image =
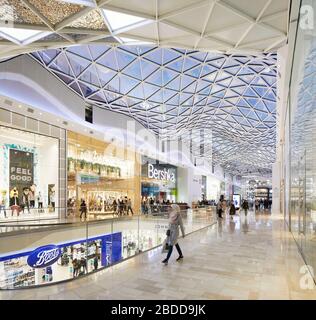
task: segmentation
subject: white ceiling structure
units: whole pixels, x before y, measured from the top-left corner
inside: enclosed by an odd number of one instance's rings
[[[235,53],[253,54],[274,51],[286,42],[288,21],[289,0],[128,0],[0,0],[0,58],[3,58],[37,50],[65,47],[76,44],[107,42],[114,45],[121,44],[149,43],[164,47],[172,47],[193,50],[219,52],[230,54]]]
[[[89,103],[129,115],[163,138],[180,138],[186,141],[195,155],[222,165],[228,172],[240,175],[256,174],[270,176],[275,154],[276,75],[276,50],[287,42],[289,0],[98,0],[0,0],[0,59],[37,51],[33,57]]]
[[[210,160],[221,165],[229,172],[236,174],[254,173],[263,175],[271,172],[271,164],[275,161],[276,113],[276,77],[277,71],[276,54],[262,54],[261,56],[229,55],[188,50],[160,48],[153,46],[124,46],[116,47],[95,44],[74,46],[62,49],[52,49],[36,52],[32,56],[45,67],[90,104],[131,116],[163,139],[183,139],[190,147],[192,152],[196,157]]]

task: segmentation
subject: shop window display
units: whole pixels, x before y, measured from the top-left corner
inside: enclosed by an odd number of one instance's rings
[[[119,202],[124,202],[124,213],[127,214],[127,200],[132,203],[133,210],[137,212],[139,208],[139,195],[140,191],[137,185],[139,179],[137,169],[136,155],[135,152],[128,152],[124,149],[112,146],[108,143],[95,139],[71,132],[68,135],[68,213],[73,215],[76,213],[76,209],[81,203],[82,199],[86,201],[87,207],[88,215],[100,216],[108,214],[120,214],[120,208]]]
[[[72,242],[44,246],[30,251],[15,253],[8,256],[0,256],[0,289],[13,289],[30,286],[39,285],[71,279],[79,277],[85,274],[93,272],[117,262],[122,259],[122,232],[103,235],[88,239],[77,240]],[[41,257],[46,255],[48,251],[51,256],[52,252],[51,247],[55,247],[59,254],[56,259],[52,264],[36,267],[41,261]],[[29,260],[33,253],[36,260],[32,265]],[[45,254],[42,256],[43,250]]]
[[[11,128],[0,126],[0,147],[2,151],[0,155],[0,168],[1,172],[0,187],[0,220],[31,218],[45,215],[54,216],[54,211],[52,207],[56,203],[58,196],[56,189],[58,182],[58,139]],[[53,193],[55,198],[53,204],[50,200]]]

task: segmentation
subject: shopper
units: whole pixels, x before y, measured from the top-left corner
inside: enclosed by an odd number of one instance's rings
[[[123,199],[119,200],[121,199],[118,199],[119,211],[119,216],[122,216],[123,214],[124,204]]]
[[[82,217],[83,214],[84,216],[85,221],[87,217],[87,207],[86,203],[84,199],[82,199],[80,206],[80,220]]]
[[[180,247],[178,243],[179,233],[179,228],[180,226],[183,238],[185,237],[184,228],[182,219],[180,211],[180,207],[176,204],[172,204],[171,207],[169,215],[169,228],[167,232],[168,239],[167,242],[169,246],[169,250],[166,258],[161,262],[167,265],[173,250],[173,246],[175,246],[179,254],[179,256],[176,260],[178,261],[184,258]]]
[[[224,197],[225,196],[221,195],[219,201],[217,205],[217,210],[218,218],[221,219],[223,218],[222,215],[224,211],[227,208],[225,207],[224,206]]]
[[[99,256],[95,255],[93,263],[94,263],[94,270],[95,272],[98,268],[98,257]]]
[[[55,212],[55,191],[51,191],[50,197],[50,201],[52,208],[53,212]]]
[[[113,203],[112,205],[114,214],[117,214],[117,203],[115,199],[114,198]]]
[[[76,258],[72,261],[73,269],[73,277],[74,277],[78,276],[79,270],[79,264],[77,259]]]
[[[246,217],[249,209],[249,205],[247,200],[245,199],[242,204],[242,209],[244,210],[245,214]]]
[[[233,201],[231,201],[229,212],[229,214],[231,218],[232,220],[233,218],[233,217],[236,213],[236,209],[235,205]]]
[[[43,199],[41,193],[42,192],[39,192],[37,197],[38,205],[39,212],[43,212]]]
[[[127,202],[127,215],[129,215],[129,212],[130,210],[133,216],[133,213],[131,199],[129,198]]]
[[[259,209],[260,204],[258,199],[256,199],[255,202],[255,210],[258,211]]]

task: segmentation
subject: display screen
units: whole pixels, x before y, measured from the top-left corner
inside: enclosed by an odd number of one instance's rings
[[[240,208],[240,206],[241,196],[238,194],[234,194],[233,197],[233,201],[236,208],[236,209],[239,208]]]
[[[10,174],[9,178],[10,184],[10,190],[16,187],[21,196],[24,188],[33,185],[33,153],[12,149],[10,149]]]

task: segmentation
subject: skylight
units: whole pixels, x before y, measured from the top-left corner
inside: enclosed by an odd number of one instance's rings
[[[0,27],[0,34],[4,37],[9,40],[17,43],[20,44],[36,36],[41,34],[45,36],[50,33],[29,29],[9,28],[4,27]]]
[[[143,18],[123,13],[121,13],[109,10],[103,10],[105,14],[107,20],[113,32],[120,31],[126,31],[127,29],[131,29],[147,23],[150,23],[152,21]]]

